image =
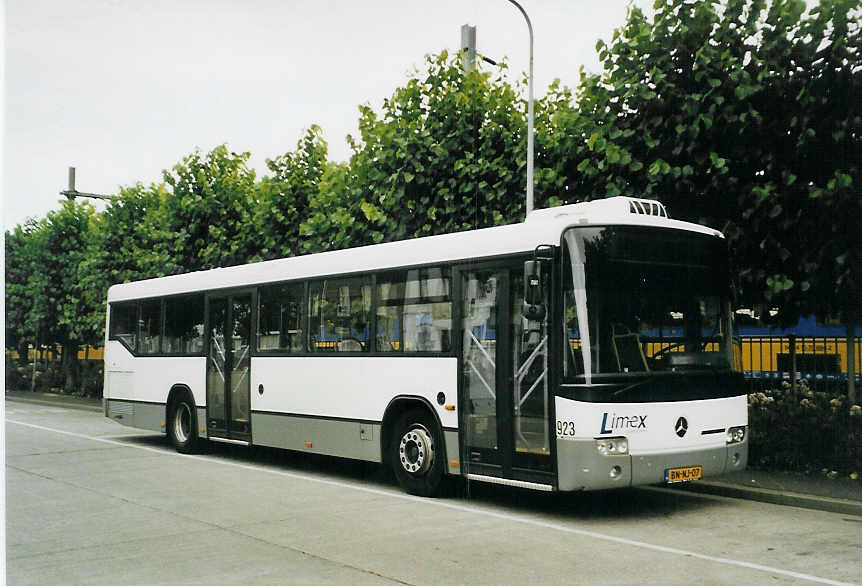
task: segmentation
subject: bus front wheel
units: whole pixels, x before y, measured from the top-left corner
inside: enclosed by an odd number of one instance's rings
[[[194,403],[187,395],[183,395],[172,402],[169,411],[169,421],[167,427],[168,435],[172,444],[178,452],[187,454],[196,453],[199,449],[201,441],[198,436],[197,429],[197,418]]]
[[[423,410],[413,409],[405,412],[397,419],[391,440],[389,458],[399,484],[407,493],[419,496],[434,496],[438,494],[443,476],[443,446],[439,429],[432,415]]]

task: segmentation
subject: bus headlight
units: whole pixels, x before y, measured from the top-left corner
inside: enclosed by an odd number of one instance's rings
[[[617,437],[615,438],[604,438],[596,440],[596,447],[599,453],[604,456],[615,455],[624,455],[628,454],[628,440],[624,437]]]
[[[727,430],[727,444],[733,444],[742,442],[745,438],[746,434],[746,426],[738,426],[736,427],[732,427]]]

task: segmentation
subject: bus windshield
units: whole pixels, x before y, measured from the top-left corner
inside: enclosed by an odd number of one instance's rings
[[[673,229],[626,226],[570,228],[564,235],[564,322],[565,338],[564,381],[591,385],[595,380],[606,381],[663,373],[681,373],[693,371],[727,371],[737,369],[731,322],[729,277],[725,242],[719,237]]]

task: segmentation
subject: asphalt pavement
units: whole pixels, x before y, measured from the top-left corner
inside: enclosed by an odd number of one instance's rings
[[[825,474],[811,474],[765,471],[750,469],[740,472],[726,474],[717,479],[707,479],[663,489],[686,491],[750,500],[858,516],[862,516],[862,478],[855,480],[845,477],[831,478]],[[102,411],[101,399],[97,399],[52,393],[37,393],[13,391],[6,391],[6,400],[60,406],[66,408]]]

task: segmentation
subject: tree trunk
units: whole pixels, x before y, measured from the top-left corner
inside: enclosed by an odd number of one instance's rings
[[[62,362],[65,379],[64,390],[68,393],[76,393],[79,389],[78,363],[77,358],[78,344],[73,341],[66,341],[62,347]]]
[[[29,353],[29,343],[22,341],[18,343],[18,366],[26,366],[30,364]]]

